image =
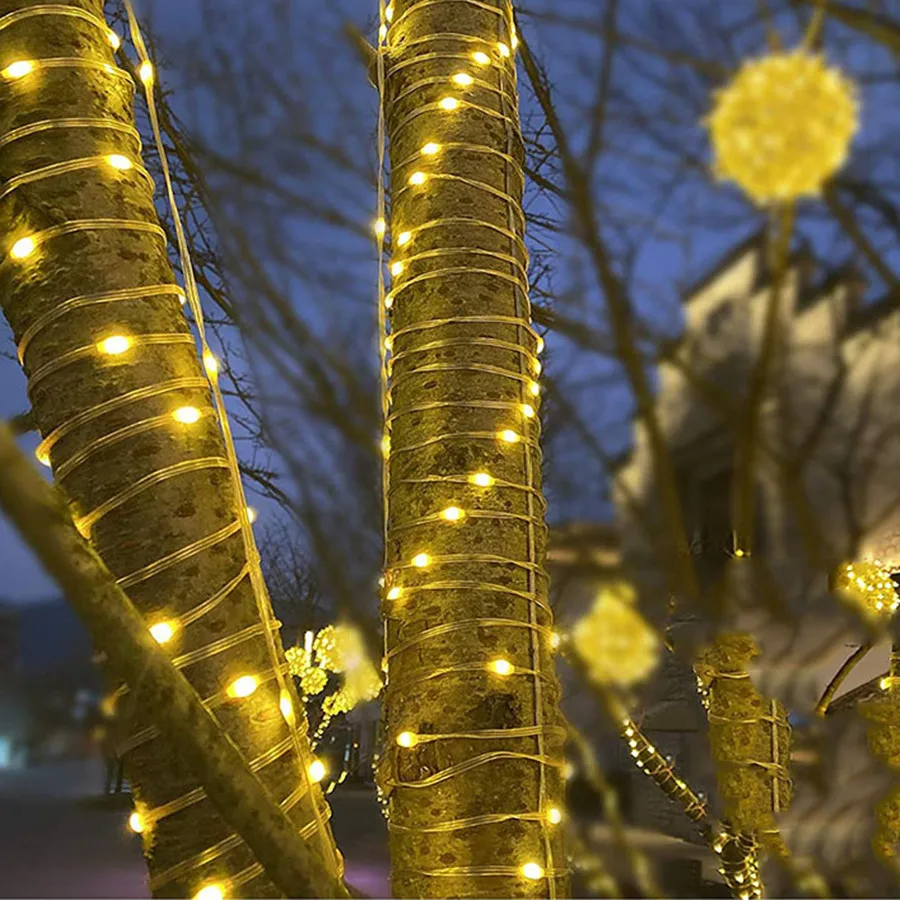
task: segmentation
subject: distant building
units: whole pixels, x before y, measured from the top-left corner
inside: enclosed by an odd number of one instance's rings
[[[896,411],[900,405],[900,303],[894,295],[863,305],[865,283],[851,262],[824,268],[803,245],[790,254],[783,289],[774,389],[763,408],[763,432],[770,447],[791,458],[809,457],[795,475],[804,482],[820,529],[844,559],[871,553],[900,566],[900,478],[895,474],[900,442]],[[735,451],[733,431],[692,380],[692,372],[737,403],[744,394],[760,342],[772,277],[765,250],[766,231],[758,231],[726,254],[684,296],[684,332],[666,349],[657,371],[656,410],[675,467],[689,539],[702,585],[718,580],[734,548],[731,526],[730,492]],[[632,450],[620,458],[614,477],[615,525],[575,526],[552,535],[549,558],[558,617],[567,624],[585,610],[603,581],[623,570],[641,581],[644,612],[661,628],[683,636],[692,630],[690,617],[672,610],[652,534],[664,527],[644,424],[634,421]],[[695,789],[716,797],[703,713],[690,664],[667,653],[660,670],[642,693],[643,729]],[[755,550],[765,554],[796,613],[828,607],[826,578],[805,566],[802,527],[787,500],[780,473],[760,454]],[[566,713],[591,736],[634,824],[695,840],[691,824],[634,765],[574,675],[564,672]],[[887,649],[878,649],[843,685],[844,695],[886,668]],[[821,660],[815,674],[822,687],[851,648],[837,648],[837,655]]]

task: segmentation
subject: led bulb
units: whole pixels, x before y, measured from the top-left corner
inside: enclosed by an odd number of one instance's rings
[[[507,443],[516,443],[520,441],[520,435],[512,429],[505,429],[498,434],[501,440]]]
[[[413,566],[420,568],[425,568],[430,564],[431,558],[428,553],[422,552],[415,556],[412,561]]]
[[[462,520],[466,516],[465,511],[458,507],[454,506],[451,506],[444,509],[440,514],[443,519],[449,522],[457,522]]]
[[[391,447],[391,441],[390,436],[386,434],[382,437],[381,446],[382,452],[385,457],[389,456]]]
[[[110,154],[105,157],[107,163],[112,167],[118,170],[125,171],[133,168],[133,162],[127,156],[120,154]]]
[[[561,643],[561,636],[558,632],[554,631],[551,634],[550,642],[553,649],[558,649]]]
[[[401,588],[397,587],[392,587],[387,593],[386,598],[391,601],[399,599],[402,593]]]
[[[152,64],[149,60],[145,60],[140,66],[138,72],[140,79],[145,86],[149,86],[154,81],[154,68]]]
[[[486,65],[490,64],[490,58],[488,54],[482,51],[477,51],[472,54],[473,60],[480,65]]]
[[[251,524],[255,523],[258,517],[258,513],[256,509],[250,506],[246,506],[246,512],[249,523]]]
[[[415,171],[409,178],[409,184],[413,186],[419,186],[423,185],[427,181],[427,177],[425,173],[421,171]]]
[[[392,275],[396,277],[402,273],[404,269],[404,265],[402,261],[398,261],[391,264],[390,270]]]
[[[387,22],[392,22],[394,14],[394,9],[393,4],[389,4],[385,9],[384,14]]]
[[[374,222],[372,227],[374,232],[377,237],[383,237],[386,232],[386,222],[384,218],[377,218]]]
[[[321,782],[325,777],[327,771],[324,763],[318,759],[314,759],[308,768],[308,774],[311,781],[315,783]]]
[[[536,397],[540,395],[541,389],[539,383],[533,380],[529,385],[529,391],[532,396]]]
[[[439,102],[439,107],[446,111],[453,111],[457,109],[459,105],[459,101],[457,98],[448,96],[443,98]]]
[[[510,58],[511,52],[509,46],[503,42],[497,42],[497,49],[500,55],[505,58]]]
[[[406,748],[412,748],[418,743],[418,739],[416,735],[409,731],[404,731],[397,736],[396,741],[399,746]]]
[[[123,335],[113,335],[99,342],[97,346],[100,353],[108,355],[120,355],[128,351],[131,347],[133,343],[132,339]]]
[[[481,487],[492,487],[495,483],[495,479],[488,472],[475,472],[470,477],[470,481],[475,485]]]
[[[382,24],[379,29],[379,38],[382,42],[386,38],[388,33],[388,29],[386,25]]]
[[[201,417],[200,410],[192,406],[180,407],[173,411],[172,416],[178,422],[184,424],[195,424]]]
[[[10,256],[14,259],[22,259],[26,258],[32,254],[36,248],[36,241],[31,237],[25,237],[16,241],[13,245],[10,251]]]
[[[513,50],[516,50],[519,44],[519,40],[515,31],[513,31],[511,38],[511,46]]]
[[[294,713],[293,704],[289,692],[283,689],[280,693],[279,704],[279,708],[282,716],[288,724],[293,724],[294,720]]]
[[[219,371],[219,363],[215,356],[209,351],[204,351],[202,359],[205,371],[211,378],[217,375]]]
[[[421,149],[422,155],[431,156],[438,154],[441,149],[441,144],[431,141],[424,144]]]
[[[259,685],[258,679],[252,675],[245,675],[237,678],[228,686],[227,692],[230,697],[237,699],[242,699],[251,696],[257,689]]]
[[[134,833],[139,834],[143,832],[145,828],[145,825],[143,819],[137,811],[131,813],[128,820],[128,826]]]
[[[549,823],[554,825],[559,824],[562,820],[562,812],[559,808],[553,807],[548,810],[547,817]]]
[[[198,891],[194,896],[193,900],[224,900],[225,895],[222,887],[217,884],[207,884]]]
[[[474,78],[466,72],[458,72],[451,77],[451,81],[458,86],[466,87],[471,86],[474,82]]]
[[[536,353],[538,354],[542,353],[545,347],[545,342],[543,338],[537,335],[536,342]]]
[[[34,69],[34,63],[29,60],[19,60],[12,63],[2,70],[3,77],[9,80],[14,80],[22,78],[31,73]]]
[[[490,663],[490,669],[496,674],[502,676],[507,676],[512,674],[514,666],[507,660],[501,658],[495,660]]]
[[[175,633],[175,628],[173,624],[164,620],[153,625],[149,629],[151,636],[160,644],[164,644],[170,641],[173,637]]]
[[[398,247],[404,246],[410,242],[412,235],[410,231],[404,231],[397,236],[396,243]]]
[[[107,38],[113,50],[116,51],[120,48],[121,44],[121,40],[116,32],[109,30],[107,33]]]
[[[532,363],[534,374],[538,377],[541,373],[542,369],[542,365],[540,361],[535,358]]]
[[[544,877],[544,868],[535,862],[528,862],[521,866],[521,873],[526,879],[533,880],[538,880]]]
[[[525,418],[534,418],[536,414],[534,407],[527,403],[521,405],[521,410]]]
[[[385,297],[384,301],[385,309],[390,310],[393,306],[394,299],[392,294],[388,293]]]

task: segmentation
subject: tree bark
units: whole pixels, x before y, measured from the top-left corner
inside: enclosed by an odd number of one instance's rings
[[[522,206],[524,152],[518,121],[514,30],[510,0],[473,3],[396,0],[384,50],[384,102],[390,150],[394,279],[389,293],[391,354],[386,571],[384,612],[389,675],[385,699],[386,748],[378,776],[389,803],[394,894],[400,897],[487,897],[564,896],[569,888],[560,817],[564,730],[553,663],[552,617],[548,606],[537,387],[540,341],[531,325]]]
[[[226,450],[157,222],[151,181],[142,167],[132,105],[134,84],[115,64],[99,0],[65,0],[46,9],[23,0],[0,0],[0,70],[19,60],[34,65],[24,76],[0,78],[0,229],[5,236],[0,271],[0,303],[17,340],[45,456],[69,499],[74,518],[149,626],[163,620],[175,624],[174,637],[163,645],[265,785],[324,861],[334,882],[340,867],[320,789],[308,781],[309,751],[301,705],[291,696],[296,726],[281,715],[277,673],[285,662],[265,597],[259,597],[248,574],[259,558],[240,526],[242,498],[227,467]],[[142,836],[154,896],[191,896],[207,882],[221,883],[242,896],[275,896],[278,892],[247,847],[216,812],[174,744],[159,738],[152,724],[161,715],[136,690],[121,696],[118,713],[126,771],[147,826]],[[242,700],[230,700],[226,689],[239,675],[256,675],[259,689]],[[102,353],[101,342],[114,335],[132,341],[124,353]],[[201,413],[197,422],[177,422],[172,412],[188,405]],[[24,256],[16,242],[31,237],[35,247]],[[132,167],[115,167],[107,156],[126,157]],[[72,160],[84,160],[83,167],[46,168]]]
[[[17,448],[10,430],[0,423],[0,508],[7,514],[69,599],[74,609],[106,650],[109,669],[140,697],[141,703],[159,717],[156,721],[171,746],[175,747],[196,775],[215,808],[253,850],[273,884],[287,897],[318,897],[339,895],[342,890],[314,847],[306,844],[285,812],[274,802],[257,776],[190,685],[150,635],[144,621],[95,552],[78,534],[66,509],[64,498],[41,478]]]

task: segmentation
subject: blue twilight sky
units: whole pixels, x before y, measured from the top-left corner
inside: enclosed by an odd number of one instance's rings
[[[251,20],[269,8],[291,10],[295,30],[275,37],[271,54],[273,71],[284,72],[285,89],[308,90],[320,132],[328,136],[352,128],[347,140],[364,156],[372,152],[375,99],[340,28],[344,19],[369,32],[377,6],[377,0],[259,0],[246,15],[246,29],[233,33],[231,52],[238,57],[245,42],[258,39]],[[664,330],[678,329],[678,289],[705,269],[709,262],[754,228],[760,218],[744,209],[732,188],[711,191],[695,177],[673,185],[671,201],[659,213],[669,234],[646,241],[634,263],[630,286],[644,315]],[[205,49],[204,23],[214,23],[218,10],[242,6],[234,0],[137,0],[136,7],[160,42],[164,63],[161,80],[173,93],[174,106],[188,126],[217,134],[226,149],[240,142],[227,128],[227,110],[212,109],[203,93],[185,91],[185,74]],[[595,39],[586,32],[555,30],[529,11],[595,19],[597,0],[534,0],[524,5],[521,24],[537,54],[546,61],[567,122],[578,136],[580,106],[588,104],[595,82],[585,75],[585,65],[596,65]],[[588,420],[611,449],[620,449],[627,440],[628,397],[618,386],[596,387],[605,371],[596,358],[586,359],[555,337],[548,342],[548,369],[565,370]],[[307,250],[303,265],[316,269],[341,261],[357,280],[355,292],[364,306],[374,296],[375,266],[365,237],[337,237],[302,221],[292,225],[291,238]],[[24,603],[56,593],[5,521],[0,518],[0,598]],[[622,155],[614,156],[600,173],[620,215],[632,209],[636,222],[646,211],[641,185],[646,173]],[[602,300],[584,272],[584,262],[560,237],[552,284],[560,295],[573,287],[585,308],[595,311],[584,318],[602,322]],[[628,0],[624,29],[652,33],[654,10],[676,8],[687,40],[697,26],[696,15],[710,3],[700,0]],[[374,212],[374,196],[361,192],[344,202],[341,183],[320,172],[310,171],[308,192],[319,199],[340,201],[359,222],[363,233]],[[8,417],[27,409],[24,378],[16,362],[0,357],[0,416]],[[330,300],[301,280],[294,291],[297,306],[328,332]],[[682,129],[673,140],[687,140],[699,159],[707,159],[706,141],[699,125],[706,94],[699,92],[700,103],[686,133]],[[864,96],[864,139],[869,140],[880,131],[881,117],[869,111],[889,108],[880,101],[877,87],[868,87]],[[731,0],[719,8],[724,19],[735,22],[755,16],[757,0]],[[647,118],[664,120],[666,109],[647,75],[654,63],[645,60]],[[804,233],[822,241],[820,250],[831,246],[832,236],[827,227],[811,223]],[[749,31],[741,53],[764,52],[764,35]],[[373,325],[371,310],[340,327],[358,327],[364,335]],[[684,229],[705,219],[687,249],[680,238]],[[564,448],[551,457],[557,472],[568,472]],[[627,149],[636,154],[661,152],[637,140]],[[599,509],[594,491],[585,507],[588,516]],[[12,349],[5,325],[0,325],[2,348]],[[533,103],[523,94],[523,115],[534,115]],[[884,55],[867,48],[863,64]],[[31,451],[37,440],[29,436],[21,443]],[[722,213],[721,202],[726,205],[723,225],[711,218]]]

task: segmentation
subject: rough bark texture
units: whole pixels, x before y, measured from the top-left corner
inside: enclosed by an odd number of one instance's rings
[[[482,3],[397,1],[387,39],[385,107],[390,145],[393,259],[406,267],[393,281],[390,316],[392,338],[387,575],[385,607],[389,672],[385,703],[387,746],[378,777],[389,801],[394,894],[400,897],[508,897],[565,895],[568,883],[562,835],[551,809],[562,809],[564,731],[559,711],[544,560],[545,534],[540,479],[539,420],[522,407],[539,405],[533,391],[540,342],[530,327],[521,203],[523,148],[518,123],[514,54],[505,55],[497,44],[514,49],[511,3],[505,0]],[[500,658],[514,667],[510,675],[496,675],[488,666]],[[525,863],[539,864],[545,876],[529,880],[521,871]],[[424,736],[414,747],[397,746],[404,731]],[[458,507],[465,517],[447,522],[440,511]],[[496,480],[482,487],[469,481],[479,471]],[[510,443],[498,436],[508,428],[522,438]],[[446,96],[460,101],[456,110],[439,106]],[[470,86],[452,79],[457,72],[472,76]],[[422,185],[408,183],[417,170],[427,177]],[[418,568],[413,559],[429,553],[430,564]],[[430,141],[441,145],[438,153],[421,152]]]
[[[147,622],[179,619],[235,582],[232,590],[164,645],[202,698],[217,698],[216,717],[278,802],[294,797],[288,813],[335,874],[338,863],[320,790],[307,784],[308,747],[303,721],[299,754],[280,710],[273,664],[250,579],[235,581],[248,564],[242,534],[235,532],[183,561],[128,579],[152,564],[237,522],[239,496],[222,460],[226,454],[193,342],[183,340],[190,330],[173,286],[174,276],[159,235],[117,227],[88,229],[50,237],[24,260],[9,258],[15,240],[76,220],[112,218],[156,223],[151,188],[139,167],[141,148],[133,135],[112,125],[134,126],[131,80],[116,68],[105,30],[99,23],[56,13],[0,22],[0,69],[22,59],[77,58],[95,66],[41,67],[17,80],[0,80],[0,176],[4,181],[55,163],[116,153],[131,157],[136,167],[121,172],[104,163],[20,185],[0,199],[0,229],[5,236],[0,274],[0,302],[21,349],[35,416],[53,469],[79,520],[145,477],[182,461],[211,458],[209,467],[174,474],[133,494],[100,517],[90,530],[91,543]],[[204,797],[154,822],[153,812],[196,789],[198,783],[172,743],[152,737],[125,753],[125,765],[139,808],[152,823],[144,833],[144,846],[155,896],[191,896],[206,881],[226,881],[241,896],[272,896],[278,890],[254,868],[255,858],[243,842],[198,863],[198,855],[228,839],[232,832]],[[121,698],[118,717],[123,742],[150,727],[156,715],[136,690]],[[259,690],[244,700],[226,701],[222,692],[236,677],[252,672],[260,678]],[[24,125],[78,117],[106,120],[104,124],[10,133]],[[119,356],[96,353],[97,342],[113,334],[133,336],[134,346]],[[196,662],[185,661],[185,655],[255,627],[232,647]],[[203,413],[195,425],[175,422],[170,412],[189,404]],[[68,0],[65,4],[102,18],[102,0]],[[17,0],[0,0],[0,16],[36,5]],[[182,342],[140,342],[147,335],[182,335]],[[144,288],[134,299],[112,299],[110,291]],[[143,420],[148,426],[123,436],[115,432]],[[140,388],[152,388],[150,397],[127,396]],[[108,402],[100,414],[77,417]],[[89,302],[62,305],[82,296]]]
[[[209,798],[235,831],[241,834],[263,864],[270,879],[288,897],[325,897],[341,891],[319,858],[300,837],[293,822],[273,800],[191,686],[148,632],[144,621],[95,552],[79,535],[66,509],[63,497],[42,479],[15,444],[11,431],[0,423],[0,506],[38,555],[92,633],[103,638],[109,669],[130,686],[139,686],[141,697],[169,742],[177,747],[202,784]]]

